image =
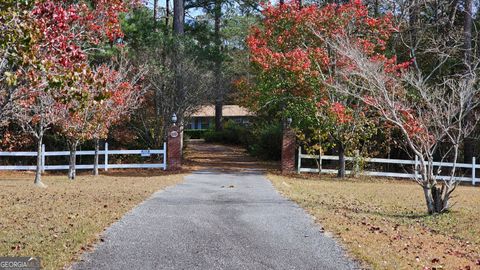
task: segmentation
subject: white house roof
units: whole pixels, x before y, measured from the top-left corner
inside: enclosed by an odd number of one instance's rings
[[[223,116],[226,117],[234,117],[253,116],[254,114],[246,108],[236,105],[224,105],[223,108]],[[207,105],[199,108],[196,112],[191,115],[191,117],[214,117],[215,115],[215,106],[213,105]]]

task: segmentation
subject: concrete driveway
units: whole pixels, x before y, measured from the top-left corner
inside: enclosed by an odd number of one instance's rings
[[[105,231],[103,242],[99,243],[93,252],[83,256],[83,261],[73,266],[73,269],[306,269],[355,269],[359,266],[347,257],[335,240],[325,235],[304,211],[295,204],[280,196],[262,173],[255,170],[242,170],[242,172],[228,172],[198,171],[186,177],[185,182],[158,193],[137,207]]]

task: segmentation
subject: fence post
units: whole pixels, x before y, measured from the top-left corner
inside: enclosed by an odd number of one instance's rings
[[[353,176],[356,177],[357,177],[360,171],[360,154],[358,149],[354,151],[354,159],[353,172]]]
[[[45,144],[42,144],[41,155],[41,170],[43,174],[45,171]]]
[[[320,175],[323,169],[323,162],[322,151],[322,147],[319,151],[319,173]]]
[[[163,144],[163,170],[166,170],[167,168],[167,144],[165,141]]]
[[[476,178],[475,180],[476,174],[476,158],[474,157],[472,157],[472,185],[475,185],[476,183]]]
[[[414,170],[415,178],[418,179],[418,157],[419,156],[415,155],[415,163],[414,167],[415,165]]]
[[[300,174],[301,164],[301,158],[302,150],[301,146],[299,146],[298,151],[298,156],[297,161],[298,159],[297,169],[297,173]]]
[[[105,153],[104,158],[105,156],[104,163],[104,171],[108,171],[108,144],[109,143],[105,142]]]

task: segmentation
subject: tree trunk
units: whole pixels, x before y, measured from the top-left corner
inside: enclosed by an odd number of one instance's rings
[[[472,0],[465,0],[464,28],[464,44],[465,56],[464,54],[465,60],[465,64],[467,71],[470,71],[471,66],[472,62],[472,13],[473,11]]]
[[[179,36],[184,35],[185,8],[184,4],[184,0],[173,0],[174,8],[174,14],[173,23],[174,35]],[[174,68],[175,72],[175,84],[176,90],[179,94],[179,100],[183,102],[185,96],[182,75],[182,68],[176,63]],[[175,58],[179,59],[184,56],[182,55],[184,51],[178,48],[184,47],[181,40],[177,39],[176,42],[177,42],[176,47],[174,50]],[[177,114],[177,117],[181,118],[184,115],[179,115],[180,113],[175,106],[174,110]]]
[[[173,25],[174,33],[177,35],[183,35],[184,33],[184,20],[185,15],[184,4],[184,0],[175,0],[173,1],[174,5],[174,18]]]
[[[99,149],[100,141],[97,137],[97,139],[95,139],[95,147],[94,164],[93,175],[96,176],[100,175],[99,174],[98,165],[99,167]]]
[[[360,154],[359,150],[355,150],[354,153],[354,161],[353,163],[352,174],[350,174],[354,177],[358,177],[358,176],[360,172]]]
[[[410,44],[411,56],[412,58],[416,56],[416,52],[415,52],[417,44],[417,36],[418,16],[419,13],[418,8],[418,0],[410,0],[409,15],[409,28],[410,40]]]
[[[215,104],[215,130],[218,131],[222,131],[223,129],[223,120],[222,122],[223,116],[223,99],[221,98],[217,98]]]
[[[442,192],[443,196],[442,203],[442,211],[448,211],[450,206],[449,202],[450,196],[451,193],[449,189],[446,189],[445,192]],[[444,185],[443,187],[445,187]]]
[[[472,13],[473,11],[472,0],[465,0],[465,4],[464,9],[465,7],[464,28],[464,63],[467,76],[470,74],[472,67],[472,58],[473,54],[472,47]],[[474,138],[468,137],[464,139],[464,163],[471,163],[473,158],[475,154],[475,146],[476,142]],[[474,121],[474,117],[472,113],[471,116],[467,117],[466,121]]]
[[[74,180],[76,177],[76,151],[78,143],[78,141],[73,141],[69,143],[70,151],[70,155],[69,168],[68,177],[70,180]]]
[[[169,23],[170,11],[170,1],[168,0],[166,0],[165,5],[166,3],[166,7],[165,24],[165,34],[168,35],[169,29],[168,31],[169,27]]]
[[[34,183],[37,186],[41,187],[45,187],[41,180],[42,166],[42,149],[43,139],[43,135],[41,132],[38,137],[37,144],[37,161],[35,178]]]
[[[215,0],[214,15],[214,29],[215,47],[217,55],[215,62],[215,83],[217,91],[218,91],[216,100],[215,101],[215,131],[223,131],[223,125],[222,121],[223,115],[224,90],[222,86],[221,77],[222,60],[221,49],[221,38],[220,33],[221,21],[222,11],[221,13],[222,0]]]
[[[424,193],[425,198],[427,206],[428,214],[432,215],[433,214],[439,214],[444,212],[448,210],[449,202],[449,198],[448,193],[445,187],[445,185],[442,185],[442,187],[437,187],[437,185],[433,185],[432,187],[425,186],[423,187]]]
[[[336,175],[340,178],[345,178],[346,173],[345,170],[345,148],[343,144],[342,143],[338,143],[337,149],[338,148],[339,162],[339,166],[338,175]]]
[[[443,207],[442,190],[439,188],[435,186],[434,185],[431,189],[432,197],[433,201],[434,213],[441,213]]]
[[[157,25],[158,11],[158,0],[154,0],[153,9],[153,19],[154,27],[155,29]]]
[[[434,209],[434,205],[433,198],[431,192],[431,188],[427,187],[428,186],[423,186],[424,194],[424,195],[426,202],[427,206],[428,214],[432,214],[435,212]]]

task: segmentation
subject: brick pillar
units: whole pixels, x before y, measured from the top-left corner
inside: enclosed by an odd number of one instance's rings
[[[283,131],[282,143],[281,164],[281,169],[282,173],[286,174],[287,173],[293,173],[295,170],[295,164],[296,142],[296,136],[294,132],[291,128],[287,127],[285,127]]]
[[[175,125],[172,125],[169,130],[168,134],[167,145],[167,170],[177,170],[181,169],[182,165],[182,141],[179,127]]]

